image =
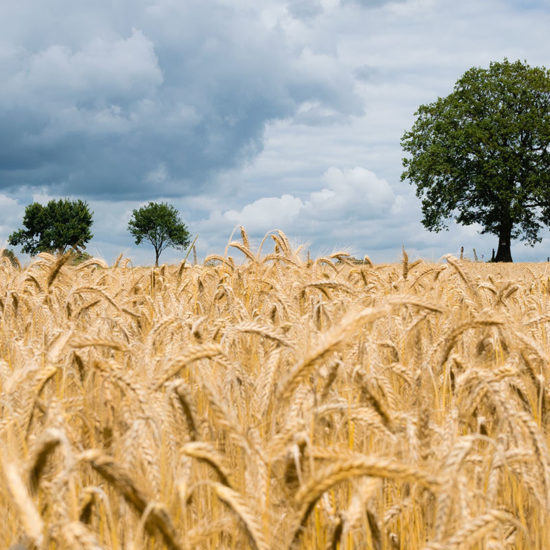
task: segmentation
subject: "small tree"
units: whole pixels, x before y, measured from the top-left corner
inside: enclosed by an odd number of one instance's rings
[[[23,222],[24,229],[20,229],[11,234],[8,239],[9,244],[14,246],[21,245],[23,252],[34,255],[40,252],[47,252],[64,253],[69,247],[78,252],[85,248],[85,244],[93,237],[90,231],[92,223],[92,213],[89,209],[87,203],[80,200],[59,199],[61,200],[52,200],[45,206],[35,202],[26,207]]]
[[[471,68],[456,82],[453,93],[432,103],[419,107],[413,128],[402,137],[402,147],[412,156],[403,160],[405,170],[401,177],[417,185],[416,195],[422,198],[423,225],[430,230],[439,231],[446,227],[445,220],[454,217],[459,224],[481,223],[482,232],[496,235],[499,240],[496,261],[512,261],[511,240],[518,237],[532,246],[540,240],[540,231],[543,225],[550,226],[550,71],[543,67],[531,67],[525,63],[505,61],[490,63],[489,69]]]
[[[158,262],[161,252],[169,247],[182,250],[189,244],[189,233],[187,228],[180,218],[178,212],[173,206],[166,203],[161,203],[149,202],[146,206],[133,210],[132,216],[128,224],[128,229],[135,239],[135,244],[139,245],[144,240],[150,242],[154,248],[155,252],[155,266],[158,266]]]

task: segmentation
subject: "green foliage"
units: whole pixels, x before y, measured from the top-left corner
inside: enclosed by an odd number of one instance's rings
[[[189,233],[187,228],[180,218],[178,212],[173,206],[166,203],[161,203],[149,202],[146,206],[133,210],[132,216],[128,224],[128,229],[135,239],[135,244],[139,245],[144,240],[152,244],[155,250],[155,265],[158,266],[158,259],[163,250],[169,247],[182,250],[189,244]]]
[[[26,207],[23,222],[24,229],[20,229],[9,236],[8,241],[10,245],[21,245],[23,252],[33,255],[42,252],[52,252],[63,253],[69,248],[76,250],[83,249],[92,236],[90,229],[93,222],[92,215],[86,202],[79,200],[59,199],[61,200],[52,200],[45,206],[35,202]]]
[[[499,236],[498,260],[511,261],[510,240],[517,237],[531,245],[540,241],[540,229],[550,222],[550,71],[543,67],[532,67],[519,61],[512,63],[506,59],[502,62],[493,62],[488,69],[471,68],[456,82],[453,93],[432,103],[420,106],[412,129],[404,134],[401,144],[410,157],[403,159],[404,169],[401,179],[415,183],[417,196],[422,199],[423,225],[430,230],[437,231],[446,228],[446,220],[452,218],[461,224],[481,223],[484,232]]]

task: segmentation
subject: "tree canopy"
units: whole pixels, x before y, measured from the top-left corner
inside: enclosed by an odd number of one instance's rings
[[[411,157],[403,159],[404,170],[401,179],[416,185],[416,194],[422,201],[423,224],[428,230],[439,231],[447,227],[446,220],[454,218],[457,223],[467,225],[479,223],[483,233],[495,234],[499,240],[496,261],[512,261],[510,240],[519,238],[531,246],[540,241],[540,230],[550,224],[550,71],[544,67],[530,67],[525,61],[510,62],[506,59],[502,62],[492,62],[488,68],[470,68],[456,83],[452,93],[431,103],[419,107],[412,130],[404,133],[401,143],[404,150]]]
[[[33,255],[42,252],[49,252],[64,253],[69,247],[78,252],[85,248],[85,244],[94,236],[89,232],[93,222],[92,213],[89,209],[87,203],[80,200],[59,199],[61,200],[52,200],[45,206],[35,202],[26,207],[23,222],[24,229],[20,229],[12,233],[8,239],[10,245],[21,245],[23,252]]]
[[[167,248],[184,249],[189,243],[189,233],[187,227],[180,218],[178,212],[173,206],[166,203],[161,203],[149,202],[147,205],[133,211],[131,218],[128,224],[128,229],[135,239],[135,244],[139,245],[144,240],[153,245],[155,252],[155,266],[158,266],[158,261],[161,253]]]

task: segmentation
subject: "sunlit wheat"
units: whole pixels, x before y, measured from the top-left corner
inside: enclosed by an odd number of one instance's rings
[[[239,241],[230,241],[225,256],[211,255],[199,266],[187,261],[154,269],[133,267],[120,255],[112,267],[95,258],[73,267],[68,256],[39,255],[26,269],[5,260],[0,263],[0,547],[110,549],[357,549],[398,550],[488,548],[539,550],[550,548],[549,358],[550,275],[545,264],[485,264],[448,257],[441,265],[411,260],[404,250],[401,264],[376,265],[367,257],[360,263],[341,251],[320,259],[303,259],[280,230],[269,234],[258,249],[252,249],[244,228]],[[271,239],[274,251],[263,251]]]

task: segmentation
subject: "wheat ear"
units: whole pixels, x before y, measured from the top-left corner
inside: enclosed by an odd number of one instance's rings
[[[434,350],[434,355],[437,350],[440,350],[440,356],[436,363],[437,367],[437,372],[444,365],[449,356],[449,355],[457,340],[467,329],[478,328],[490,326],[499,326],[504,324],[503,320],[495,319],[479,319],[472,321],[468,321],[460,325],[442,338]],[[429,364],[433,364],[433,361],[429,361]]]
[[[79,521],[73,521],[62,526],[61,535],[63,540],[68,548],[82,550],[102,550],[102,549],[95,536],[84,524]]]
[[[247,233],[244,227],[242,226],[240,226],[241,237],[243,242],[243,245],[248,249],[250,249],[250,244]]]
[[[216,254],[212,254],[205,257],[203,264],[206,265],[210,262],[214,261],[218,261],[223,264],[227,266],[233,271],[234,269],[234,265],[233,265],[224,257]]]
[[[182,453],[186,455],[194,458],[207,464],[216,471],[223,485],[230,487],[232,486],[229,480],[231,476],[223,464],[223,456],[218,452],[209,444],[205,442],[188,442],[182,449]]]
[[[48,458],[62,442],[64,438],[63,434],[58,430],[52,428],[46,431],[40,441],[37,447],[33,453],[29,461],[28,476],[28,483],[32,494],[35,494],[38,488],[40,477],[46,464]]]
[[[409,271],[409,260],[408,255],[405,250],[404,245],[402,248],[402,276],[403,280],[407,280],[408,275]]]
[[[184,415],[191,440],[194,441],[198,439],[198,431],[195,420],[195,414],[191,392],[189,387],[182,381],[176,381],[172,386],[173,395],[174,395]]]
[[[236,241],[232,241],[228,246],[236,248],[239,250],[248,258],[254,263],[258,263],[257,259],[251,251],[240,243]]]
[[[256,334],[276,342],[283,346],[293,348],[293,346],[272,329],[253,321],[251,322],[243,322],[231,328],[229,332],[236,332],[241,333]]]
[[[336,484],[354,477],[366,476],[417,482],[429,489],[433,489],[439,486],[440,482],[437,478],[430,476],[426,473],[401,463],[383,458],[375,457],[358,457],[349,458],[330,465],[317,472],[310,480],[299,489],[295,496],[295,501],[299,511],[299,524],[293,535],[290,548],[295,548],[308,518],[322,494]]]
[[[34,398],[30,404],[30,407],[27,414],[23,415],[28,419],[25,423],[25,433],[27,438],[29,435],[34,415],[34,410],[37,403],[39,401],[40,395],[48,381],[52,379],[59,369],[55,366],[47,367],[40,378],[40,381],[34,391],[35,395]]]
[[[521,527],[521,525],[514,516],[507,512],[500,510],[492,510],[475,518],[465,525],[456,533],[442,543],[436,542],[431,543],[424,547],[424,550],[453,550],[462,547],[467,543],[470,548],[485,535],[492,531],[498,524],[505,523],[512,523],[517,526]]]
[[[48,275],[46,287],[48,292],[51,286],[59,274],[61,269],[66,262],[71,258],[71,254],[70,252],[60,256],[55,262],[52,267]]]
[[[123,343],[111,340],[92,337],[86,336],[80,336],[71,340],[70,347],[77,349],[88,347],[104,347],[112,349],[118,351],[128,351],[128,347]]]
[[[123,497],[141,516],[149,505],[149,500],[143,491],[137,486],[132,478],[123,470],[121,466],[115,463],[111,457],[104,455],[101,451],[92,449],[81,454],[80,459],[90,464],[94,470],[116,489]],[[183,549],[171,519],[164,507],[156,504],[150,512],[145,523],[146,530],[152,535],[158,530],[161,534],[165,543],[170,550],[179,550]]]
[[[26,534],[37,548],[41,548],[43,537],[44,523],[15,465],[5,459],[5,449],[3,448],[0,453],[0,462],[8,488],[19,512],[19,516],[25,530]]]
[[[295,367],[288,376],[281,384],[278,391],[278,398],[284,401],[290,397],[301,383],[311,372],[316,367],[317,363],[338,347],[349,333],[350,334],[360,323],[371,322],[386,314],[389,310],[389,306],[377,308],[367,308],[357,313],[348,315],[342,322],[327,334],[325,341]]]
[[[91,266],[98,266],[104,269],[108,269],[109,267],[107,263],[103,259],[93,257],[83,262],[76,267],[76,271],[81,271]],[[118,258],[113,267],[116,268],[119,260],[122,256],[122,252]]]
[[[220,345],[216,344],[206,344],[204,345],[191,347],[187,353],[173,360],[168,369],[168,371],[154,387],[157,391],[168,380],[179,373],[183,368],[189,364],[202,359],[212,358],[218,355],[223,355],[223,351]]]
[[[121,252],[117,257],[113,265],[113,269],[119,268],[118,267],[123,257],[123,253]]]
[[[453,267],[465,284],[467,288],[473,297],[477,300],[479,296],[477,292],[473,287],[469,279],[464,272],[458,263],[457,259],[450,255],[446,255],[445,258],[449,264]]]
[[[227,486],[219,483],[214,483],[213,487],[219,499],[227,505],[237,516],[241,520],[250,539],[257,550],[269,550],[269,547],[263,535],[261,525],[248,504],[241,494]]]

